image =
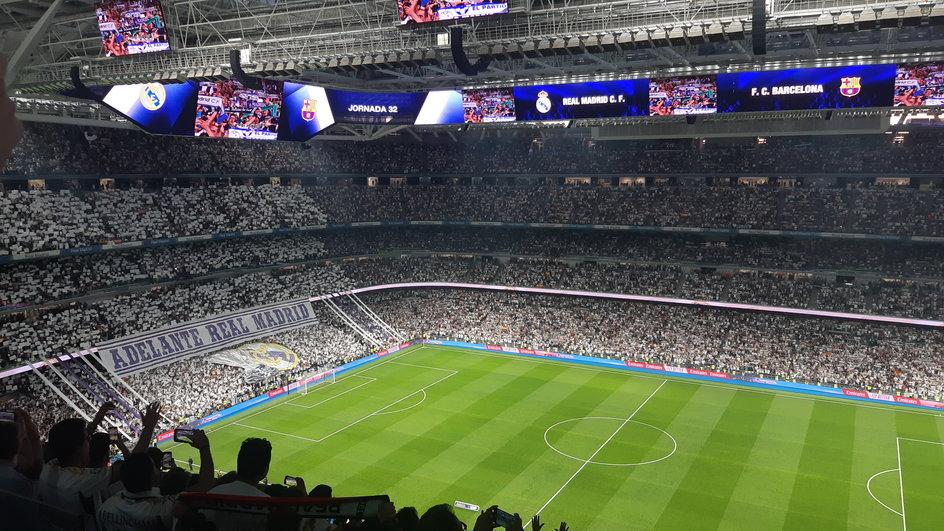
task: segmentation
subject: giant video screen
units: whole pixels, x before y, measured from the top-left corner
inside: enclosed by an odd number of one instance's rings
[[[516,120],[515,101],[513,88],[501,88],[499,89],[475,89],[462,91],[462,97],[465,123],[484,123],[511,122]]]
[[[657,79],[649,79],[649,116],[660,116],[716,113],[718,109],[717,91],[718,91],[716,75]]]
[[[891,106],[895,75],[895,65],[861,65],[850,66],[722,74],[718,76],[719,106],[721,112],[743,112],[854,108]]]
[[[95,5],[105,56],[115,57],[165,51],[170,49],[163,11],[159,0],[106,0]]]
[[[232,79],[224,81],[200,83],[193,132],[194,136],[266,140],[277,140],[282,106],[283,82],[261,81],[262,89],[251,89]]]
[[[199,84],[195,82],[168,84],[153,83],[126,85],[117,85],[110,88],[101,102],[124,116],[146,131],[153,134],[182,135],[188,136],[193,135],[193,111],[196,105]]]
[[[647,116],[648,80],[644,79],[632,80],[516,87],[514,91],[516,118],[521,121],[557,120],[643,116]]]
[[[328,89],[327,94],[335,119],[339,123],[366,124],[413,124],[421,109],[426,98],[427,93],[378,93],[358,92]]]
[[[327,97],[326,90],[322,87],[285,82],[283,88],[283,106],[282,119],[279,131],[279,140],[305,141],[335,123],[333,113]]]
[[[490,0],[397,0],[399,20],[402,25],[461,19],[489,15],[508,13],[508,2],[499,0],[494,1]]]
[[[895,81],[894,106],[944,106],[944,62],[933,62],[929,63],[898,64]]]

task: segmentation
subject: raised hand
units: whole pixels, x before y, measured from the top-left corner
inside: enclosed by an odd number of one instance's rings
[[[540,522],[540,519],[539,515],[535,515],[531,520],[531,526],[534,531],[540,531],[543,527],[544,524]]]
[[[157,400],[147,405],[142,416],[142,423],[145,428],[150,427],[153,429],[159,421],[161,405]]]
[[[569,531],[569,527],[567,526],[566,522],[561,522],[561,524],[559,528],[555,531]]]

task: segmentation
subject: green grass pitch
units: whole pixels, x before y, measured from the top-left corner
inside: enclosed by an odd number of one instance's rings
[[[484,506],[494,504],[527,518],[539,511],[546,523],[565,521],[576,531],[641,529],[812,530],[944,530],[944,418],[934,412],[704,382],[468,350],[423,346],[400,352],[338,377],[335,383],[316,386],[307,395],[293,394],[208,428],[217,469],[234,470],[239,445],[246,437],[265,437],[274,444],[270,480],[278,483],[284,475],[302,476],[310,487],[318,483],[332,484],[336,496],[388,494],[398,507],[411,505],[422,511],[433,504],[463,501]],[[195,455],[191,447],[165,443],[179,461]],[[474,522],[475,513],[456,510],[464,522]]]

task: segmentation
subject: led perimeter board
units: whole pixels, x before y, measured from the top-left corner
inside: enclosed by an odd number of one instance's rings
[[[723,112],[742,112],[879,107],[891,106],[895,75],[895,65],[862,65],[852,66],[738,73],[718,75],[719,109]]]
[[[113,57],[165,51],[170,49],[162,7],[158,0],[107,0],[96,4],[96,12],[103,45],[106,56]]]
[[[559,120],[592,118],[646,116],[648,112],[648,80],[644,79],[571,84],[541,85],[514,88],[515,108],[517,121]]]
[[[488,0],[397,0],[399,20],[403,25],[469,18],[488,15],[508,13],[508,2],[499,0],[494,1]]]

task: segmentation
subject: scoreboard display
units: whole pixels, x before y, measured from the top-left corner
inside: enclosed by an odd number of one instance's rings
[[[635,80],[613,81],[573,84],[541,85],[514,88],[515,110],[518,121],[559,120],[593,118],[647,116],[648,81],[644,78]]]
[[[346,91],[296,83],[259,80],[262,89],[248,89],[235,80],[205,83],[115,85],[99,100],[150,133],[251,139],[304,141],[336,123],[359,124],[426,125],[686,115],[693,114],[912,106],[944,106],[944,62],[908,64],[863,65],[652,79],[641,79],[527,86],[510,88],[452,89],[405,93],[381,93]]]
[[[855,108],[892,106],[895,76],[895,65],[865,65],[852,66],[753,72],[718,75],[719,105],[721,112],[741,112]]]

